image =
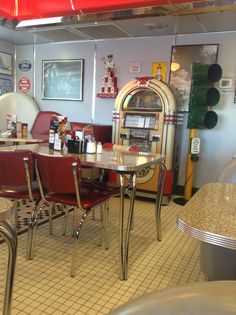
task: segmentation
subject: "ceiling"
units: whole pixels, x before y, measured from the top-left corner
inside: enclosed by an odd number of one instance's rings
[[[179,34],[236,31],[236,0],[219,0],[218,2],[214,1],[166,5],[155,7],[148,7],[128,10],[105,12],[105,13],[69,16],[65,16],[60,24],[40,26],[18,29],[15,21],[0,17],[0,40],[17,44],[47,43],[56,42],[99,40],[119,38],[132,38]]]

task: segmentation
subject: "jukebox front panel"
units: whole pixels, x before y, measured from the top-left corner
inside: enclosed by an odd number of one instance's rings
[[[166,161],[167,169],[171,170],[172,165],[173,145],[174,140],[173,133],[174,124],[168,122],[168,129],[167,126],[166,113],[171,111],[173,114],[173,107],[175,110],[175,100],[171,91],[166,84],[155,79],[146,78],[134,80],[125,85],[121,90],[117,97],[115,106],[116,118],[113,122],[113,143],[136,146],[140,147],[140,151],[147,152],[158,153],[166,155]],[[137,189],[148,192],[154,192],[157,190],[158,172],[158,166],[154,166],[144,169],[138,174],[137,184]]]

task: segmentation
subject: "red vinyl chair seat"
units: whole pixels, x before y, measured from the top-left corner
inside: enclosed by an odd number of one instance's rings
[[[39,201],[41,196],[39,191],[38,186],[35,180],[35,176],[34,161],[32,153],[30,150],[7,150],[3,151],[0,151],[0,196],[2,197],[14,199],[14,207],[16,226],[18,225],[17,200],[22,199],[29,199]],[[27,172],[29,179],[29,187],[27,181]]]
[[[81,201],[81,205],[83,209],[84,210],[88,210],[94,207],[107,201],[107,195],[109,194],[104,194],[102,190],[97,190],[91,191],[91,189],[82,188],[80,191]],[[45,198],[49,201],[55,202],[63,204],[68,204],[66,205],[77,207],[77,199],[75,194],[65,194],[49,193],[45,195]]]
[[[27,199],[29,198],[29,194],[27,185],[23,185],[19,186],[1,186],[0,191],[0,197],[10,198],[23,199]],[[38,185],[37,182],[33,182],[32,185],[32,191],[33,199],[35,200],[39,200],[40,198],[40,193],[38,189]]]

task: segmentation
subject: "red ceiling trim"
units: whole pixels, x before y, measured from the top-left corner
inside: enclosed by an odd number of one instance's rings
[[[70,16],[83,13],[84,14],[92,14],[104,12],[114,11],[118,11],[137,8],[148,7],[155,7],[165,5],[185,3],[190,3],[189,0],[138,0],[91,0],[1,0],[0,15],[8,19],[15,19],[19,21],[21,20],[41,18],[47,17],[62,16]],[[192,0],[191,2],[199,2],[199,0]]]

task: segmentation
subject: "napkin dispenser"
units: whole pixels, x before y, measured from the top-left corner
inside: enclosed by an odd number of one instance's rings
[[[80,154],[85,153],[86,147],[85,148],[86,142],[87,141],[80,139],[74,139],[72,140],[68,140],[67,144],[68,148],[68,153],[73,153]]]

